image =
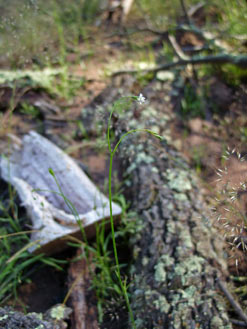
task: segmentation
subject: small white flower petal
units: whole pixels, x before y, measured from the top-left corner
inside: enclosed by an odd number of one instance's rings
[[[142,93],[140,93],[137,99],[138,103],[140,104],[144,104],[146,102],[146,98],[144,97]]]

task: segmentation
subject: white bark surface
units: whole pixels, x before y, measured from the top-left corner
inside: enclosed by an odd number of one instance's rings
[[[20,145],[14,144],[12,155],[8,158],[1,156],[0,161],[1,177],[15,188],[32,221],[34,231],[31,236],[31,241],[38,241],[30,249],[31,253],[41,245],[41,251],[52,253],[59,250],[62,246],[67,244],[61,239],[71,234],[78,234],[80,230],[76,219],[69,209],[60,193],[54,178],[49,172],[49,168],[52,169],[59,183],[60,188],[65,196],[73,205],[79,215],[79,218],[88,236],[91,237],[94,233],[94,224],[104,218],[109,218],[109,200],[103,195],[74,161],[60,149],[48,140],[32,130],[29,134],[25,135]],[[115,217],[121,214],[121,208],[117,205],[113,203],[113,213]]]

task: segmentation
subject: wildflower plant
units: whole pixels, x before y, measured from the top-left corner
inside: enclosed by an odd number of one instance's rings
[[[125,97],[121,98],[114,103],[109,116],[107,128],[107,139],[108,147],[110,155],[109,174],[109,182],[108,180],[109,188],[109,196],[110,204],[109,202],[110,212],[110,216],[111,232],[113,247],[115,261],[116,267],[116,276],[119,282],[128,310],[130,318],[133,328],[136,328],[133,313],[131,308],[128,294],[127,289],[127,284],[126,279],[122,281],[118,256],[115,237],[115,233],[113,217],[112,208],[112,171],[113,159],[116,152],[121,142],[129,135],[138,132],[144,132],[148,133],[152,135],[160,140],[164,140],[161,136],[154,132],[150,130],[145,128],[137,129],[132,129],[123,134],[120,138],[115,144],[115,146],[111,146],[111,120],[113,116],[114,111],[121,112],[130,106],[133,102],[137,102],[141,105],[145,103],[146,99],[141,93],[139,96],[133,96]]]
[[[231,248],[235,259],[236,268],[239,264],[239,257],[236,256],[241,249],[245,254],[247,251],[247,216],[243,197],[247,192],[247,172],[244,170],[240,170],[241,174],[237,175],[238,181],[234,182],[228,177],[232,177],[229,170],[229,163],[232,159],[237,160],[238,164],[243,165],[246,160],[236,149],[231,150],[228,148],[222,158],[225,167],[217,169],[216,173],[218,177],[216,181],[217,183],[217,190],[218,192],[212,210],[215,226],[223,231],[223,236]]]

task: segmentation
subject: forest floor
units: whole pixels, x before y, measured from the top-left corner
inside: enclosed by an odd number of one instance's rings
[[[110,86],[113,78],[115,88],[123,88],[133,76],[128,74],[111,77],[114,71],[139,66],[140,73],[134,77],[131,93],[135,95],[144,94],[148,101],[153,98],[161,102],[166,101],[168,114],[170,118],[165,129],[169,129],[173,146],[183,154],[200,177],[201,186],[209,207],[213,206],[213,201],[221,192],[225,183],[237,186],[247,178],[247,162],[239,160],[238,151],[244,157],[247,153],[247,118],[246,114],[247,102],[247,83],[246,76],[238,85],[225,80],[225,71],[215,65],[213,70],[205,65],[204,69],[206,73],[201,77],[201,71],[190,65],[170,71],[171,74],[142,75],[141,69],[159,59],[164,42],[151,33],[145,32],[128,36],[119,34],[119,30],[115,25],[100,30],[96,27],[90,42],[80,42],[76,54],[67,52],[66,59],[68,71],[67,79],[62,87],[68,88],[72,85],[71,77],[82,82],[82,86],[76,88],[69,97],[48,93],[46,89],[36,85],[17,84],[14,91],[4,83],[0,87],[0,110],[2,114],[0,130],[0,153],[4,153],[8,146],[8,133],[21,137],[31,130],[35,130],[43,134],[60,147],[68,154],[83,164],[95,184],[104,192],[108,173],[109,157],[105,142],[105,129],[97,131],[88,137],[81,122],[85,107]],[[21,285],[18,290],[18,301],[15,307],[41,313],[56,303],[62,302],[67,290],[67,271],[62,272],[49,267],[43,267],[30,276],[31,281]],[[227,257],[230,274],[236,277],[246,276],[247,265],[244,253],[239,250],[231,251],[226,245],[226,251],[231,257]],[[185,32],[180,39],[180,46],[200,46],[201,41]],[[236,283],[242,304],[246,308],[246,286],[241,283]],[[241,195],[240,206],[243,212],[247,212],[246,191],[242,190]],[[38,100],[51,104],[51,110],[45,110],[36,106]],[[69,250],[56,257],[70,260],[75,252]],[[227,173],[221,176],[221,182],[216,182],[219,177],[217,170],[227,167]],[[226,154],[230,152],[229,159],[223,161],[222,156]],[[238,223],[239,217],[233,215],[232,221]],[[170,91],[164,88],[168,80],[170,85]],[[143,90],[147,90],[150,83],[152,88],[146,95]],[[147,60],[147,44],[150,49]],[[14,105],[11,110],[9,104],[14,101]],[[82,58],[78,64],[77,54]],[[102,328],[106,328],[103,323]]]

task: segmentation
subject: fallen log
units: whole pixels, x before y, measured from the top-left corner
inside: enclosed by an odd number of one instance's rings
[[[131,135],[120,146],[118,154],[122,164],[122,174],[128,177],[126,184],[126,195],[127,201],[131,202],[131,208],[138,213],[138,221],[136,227],[136,232],[131,238],[130,244],[133,251],[133,264],[131,269],[130,298],[137,329],[161,329],[165,328],[174,329],[186,328],[217,329],[231,329],[232,325],[227,312],[226,302],[220,291],[217,282],[219,276],[223,282],[228,275],[225,257],[223,253],[223,240],[210,224],[207,211],[196,175],[190,169],[184,158],[168,143],[154,143],[153,137],[136,135]],[[115,129],[115,134],[120,136],[129,129],[141,128],[145,127],[154,129],[156,133],[169,137],[169,108],[172,104],[164,99],[161,103],[157,95],[156,86],[154,81],[143,91],[143,95],[151,99],[144,109],[132,109],[123,113],[123,118],[118,119]],[[100,99],[104,100],[109,99],[110,88],[97,97],[97,106],[101,105]],[[169,86],[162,85],[164,89],[169,93]]]
[[[149,140],[145,145],[145,155],[154,159],[151,164],[141,162],[132,173],[131,197],[133,210],[137,211],[141,221],[139,231],[132,238],[134,261],[131,271],[134,277],[131,284],[132,308],[135,316],[137,328],[171,328],[231,328],[231,324],[227,314],[224,300],[220,296],[216,281],[218,269],[226,270],[222,250],[222,243],[221,239],[210,226],[203,222],[202,218],[206,218],[205,208],[196,178],[179,154],[167,145],[164,149],[156,149]],[[138,159],[138,152],[132,162]]]
[[[141,148],[140,139],[136,136],[119,150],[123,161],[123,171],[131,174],[129,181],[131,185],[128,192],[132,207],[138,213],[139,223],[137,231],[131,240],[133,252],[133,264],[131,272],[133,279],[131,283],[131,305],[133,310],[137,328],[156,329],[167,328],[171,329],[182,328],[200,328],[207,329],[232,328],[226,309],[225,301],[220,295],[216,279],[222,272],[227,275],[225,259],[222,251],[223,243],[222,239],[211,226],[210,221],[202,219],[208,218],[207,209],[203,200],[198,180],[183,157],[169,143],[155,144],[153,138],[147,136]],[[152,126],[159,134],[161,119],[166,105],[153,102],[149,105],[153,108],[157,106],[156,111],[149,112],[152,117]],[[138,125],[147,125],[147,110],[143,110],[138,119]],[[130,161],[126,160],[131,151],[133,155]]]

